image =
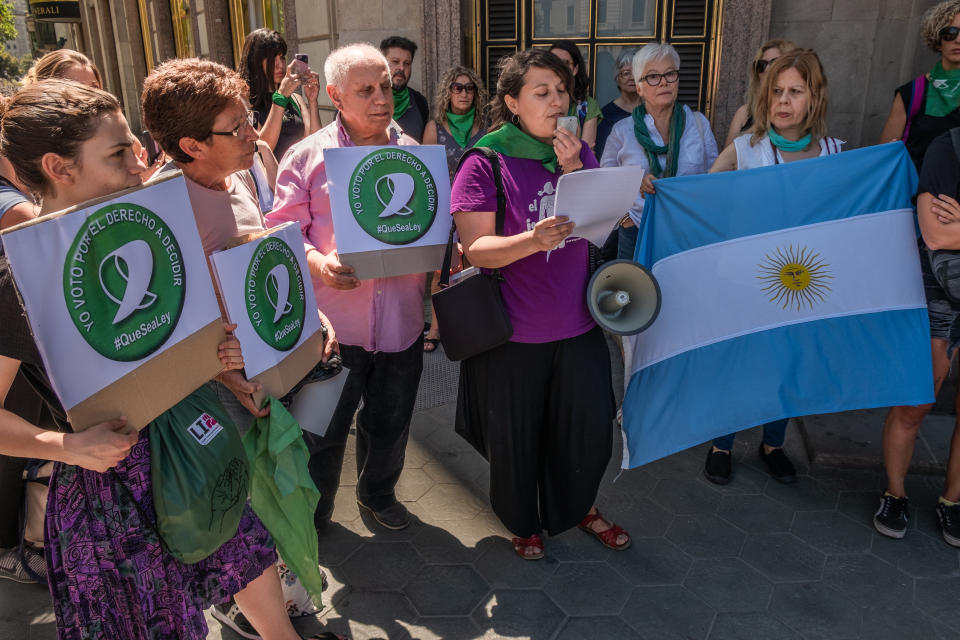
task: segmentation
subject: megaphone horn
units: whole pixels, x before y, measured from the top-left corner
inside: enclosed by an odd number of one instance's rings
[[[661,294],[659,284],[651,272],[643,266],[630,260],[615,260],[603,264],[593,275],[587,287],[586,300],[589,311],[598,325],[611,332],[621,335],[631,335],[639,333],[651,326],[659,313],[661,305]]]

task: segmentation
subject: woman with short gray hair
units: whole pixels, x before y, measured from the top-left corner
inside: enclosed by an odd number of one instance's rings
[[[703,114],[677,102],[680,60],[676,51],[670,44],[655,42],[642,47],[633,58],[632,67],[637,92],[641,102],[632,112],[632,118],[622,120],[614,126],[607,140],[601,161],[602,167],[623,166],[642,166],[646,171],[635,204],[621,221],[619,257],[632,259],[637,236],[637,229],[645,204],[645,196],[655,192],[653,181],[662,177],[706,173],[717,157],[718,148],[708,120]]]
[[[621,120],[629,116],[640,101],[637,91],[632,68],[633,58],[637,50],[631,48],[624,50],[617,56],[614,69],[614,81],[619,91],[619,96],[604,106],[601,110],[601,118],[598,126],[597,141],[594,151],[598,159],[602,157],[606,141],[614,125]]]

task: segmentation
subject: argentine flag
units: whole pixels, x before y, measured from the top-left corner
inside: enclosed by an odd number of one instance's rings
[[[623,408],[624,468],[635,467],[713,438],[781,418],[865,408],[934,402],[930,339],[911,200],[917,185],[916,173],[904,145],[898,142],[789,164],[718,174],[679,177],[657,181],[656,194],[648,199],[634,259],[651,269],[662,289],[662,310],[650,329],[626,341],[629,380]]]

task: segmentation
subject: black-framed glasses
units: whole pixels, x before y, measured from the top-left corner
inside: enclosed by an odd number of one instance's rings
[[[777,58],[774,58],[769,60],[763,59],[756,61],[755,66],[756,72],[759,74],[763,74],[766,70]]]
[[[941,41],[946,41],[951,42],[957,39],[958,35],[960,35],[960,27],[954,26],[950,26],[944,28],[940,30],[939,37]]]
[[[476,85],[472,83],[468,83],[452,82],[449,87],[451,92],[454,94],[459,94],[464,92],[471,93],[475,93],[477,89]]]
[[[255,112],[249,109],[246,113],[246,117],[233,129],[229,131],[211,131],[210,135],[230,136],[237,137],[240,135],[240,131],[245,124],[250,126],[251,128],[255,128],[257,116]]]
[[[664,79],[668,83],[674,83],[678,81],[679,77],[679,71],[675,69],[662,74],[660,73],[651,73],[641,77],[641,80],[652,86],[659,86]]]

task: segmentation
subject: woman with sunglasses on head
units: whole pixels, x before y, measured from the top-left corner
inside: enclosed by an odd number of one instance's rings
[[[645,204],[645,196],[654,193],[654,180],[665,177],[706,173],[717,157],[717,144],[706,116],[678,102],[678,87],[680,60],[677,52],[670,44],[655,42],[643,46],[633,57],[632,69],[641,103],[633,110],[631,118],[625,118],[615,125],[606,142],[600,164],[604,167],[623,166],[643,166],[646,170],[635,204],[620,223],[618,258],[633,259],[639,224]]]
[[[465,150],[473,146],[486,132],[487,93],[479,76],[474,70],[461,66],[455,66],[444,73],[440,80],[437,94],[434,101],[434,118],[425,125],[422,144],[442,144],[445,148],[449,175],[452,182],[461,157]],[[439,341],[439,328],[435,310],[431,304],[430,326],[424,339],[423,349],[427,354],[436,351]],[[439,290],[438,280],[434,277],[429,281],[431,295]]]
[[[931,7],[921,18],[921,38],[930,49],[940,54],[940,59],[931,71],[897,88],[891,109],[880,136],[880,144],[902,139],[906,145],[916,167],[920,169],[927,148],[934,138],[954,127],[960,126],[960,28],[960,0],[949,0]]]
[[[793,42],[785,39],[774,39],[766,42],[759,48],[750,64],[749,71],[750,78],[745,103],[736,111],[729,127],[724,146],[730,146],[735,138],[750,130],[754,122],[754,115],[751,110],[764,78],[768,66],[781,55],[797,48]]]
[[[795,49],[778,57],[769,67],[753,103],[755,120],[750,130],[739,136],[723,150],[710,172],[757,168],[840,153],[843,141],[826,136],[827,80],[817,54],[813,50]],[[763,425],[763,438],[758,453],[774,479],[786,485],[796,482],[796,470],[782,449],[788,420],[782,419]],[[732,473],[731,452],[736,433],[714,439],[703,470],[705,477],[715,484],[728,484]]]
[[[579,48],[572,40],[561,40],[553,43],[550,48],[550,52],[559,57],[570,70],[574,79],[571,94],[572,99],[567,116],[577,116],[579,125],[579,134],[581,139],[586,142],[591,149],[596,145],[598,125],[602,117],[600,107],[596,100],[588,94],[590,83],[585,62]]]

